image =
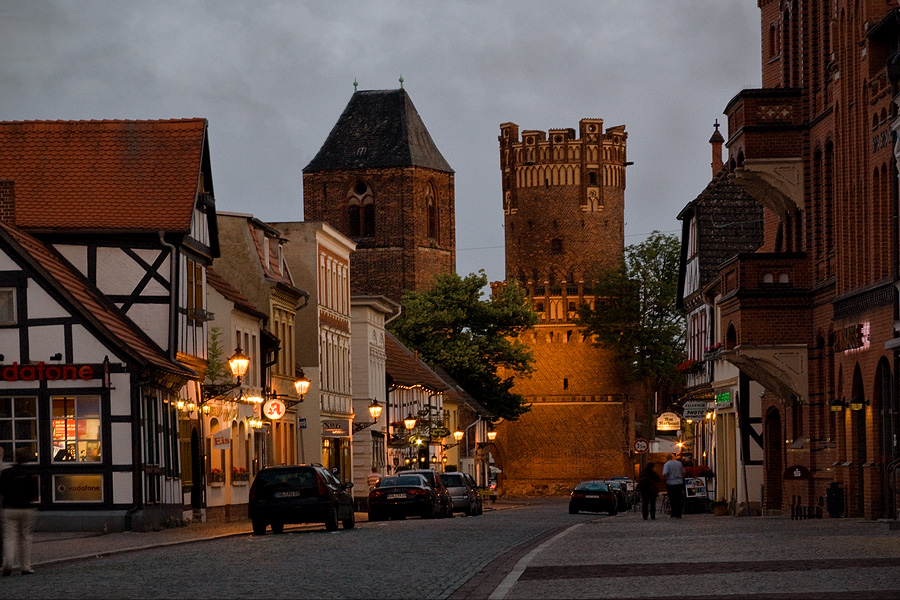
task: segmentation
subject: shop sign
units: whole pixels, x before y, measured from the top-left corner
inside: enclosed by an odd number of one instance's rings
[[[219,431],[212,434],[212,447],[215,449],[229,449],[232,447],[231,428],[227,427]]]
[[[284,416],[286,407],[282,401],[276,398],[271,398],[263,406],[263,414],[270,419],[275,420],[282,418]]]
[[[683,418],[688,419],[702,419],[706,416],[707,407],[705,401],[689,401],[684,403],[682,413],[683,411]]]
[[[98,474],[95,475],[54,475],[53,479],[54,483],[54,502],[103,502],[102,475]]]
[[[678,431],[680,428],[680,424],[681,420],[677,414],[672,412],[664,412],[657,418],[657,431]]]
[[[732,406],[732,396],[730,391],[728,391],[717,394],[715,400],[716,408],[726,408]]]
[[[337,420],[322,420],[323,433],[323,437],[337,438],[340,437],[350,437],[351,425],[351,419],[339,419]]]
[[[92,380],[96,373],[91,365],[79,365],[71,364],[59,365],[55,364],[47,365],[42,361],[36,364],[30,364],[20,365],[14,361],[11,365],[0,366],[0,379],[7,382],[22,381]]]

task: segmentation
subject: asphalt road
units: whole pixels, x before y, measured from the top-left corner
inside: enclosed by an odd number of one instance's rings
[[[889,530],[888,524],[842,519],[795,521],[783,518],[742,518],[687,515],[681,520],[663,518],[644,522],[637,513],[568,515],[564,499],[502,502],[481,517],[360,523],[351,531],[326,532],[322,527],[293,527],[282,535],[250,536],[248,524],[222,528],[200,526],[154,533],[79,537],[44,537],[35,544],[36,575],[0,578],[0,598],[497,598],[644,598],[667,597],[714,598],[900,598],[900,531]]]

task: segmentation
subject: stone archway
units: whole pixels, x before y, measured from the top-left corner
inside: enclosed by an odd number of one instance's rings
[[[764,514],[768,511],[781,511],[783,507],[783,451],[782,416],[778,409],[772,407],[766,412],[764,424],[764,505]]]

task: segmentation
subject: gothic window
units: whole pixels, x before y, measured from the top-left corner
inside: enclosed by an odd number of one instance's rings
[[[429,185],[426,191],[427,228],[428,232],[428,239],[437,242],[439,241],[439,222],[437,204],[433,187]]]
[[[347,194],[348,233],[350,237],[373,237],[375,233],[375,216],[374,197],[371,190],[367,184],[361,181],[357,181]]]

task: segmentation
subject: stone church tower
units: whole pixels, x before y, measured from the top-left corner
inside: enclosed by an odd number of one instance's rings
[[[527,130],[520,133],[518,125],[506,122],[500,126],[500,157],[505,225],[506,275],[526,288],[541,319],[533,335],[524,337],[534,353],[536,370],[530,377],[517,379],[513,391],[524,395],[533,408],[517,421],[502,423],[496,443],[505,494],[562,494],[580,480],[633,474],[630,451],[634,438],[634,410],[629,392],[614,369],[610,354],[585,338],[575,324],[577,307],[583,302],[593,305],[592,284],[600,272],[620,265],[624,251],[624,200],[627,134],[623,125],[603,130],[602,119],[582,119],[578,129]]]
[[[435,145],[406,91],[401,90],[356,91],[316,156],[303,170],[304,221],[324,221],[357,243],[357,250],[351,254],[351,294],[383,295],[399,302],[402,291],[426,288],[439,272],[455,272],[455,237],[454,172]]]

